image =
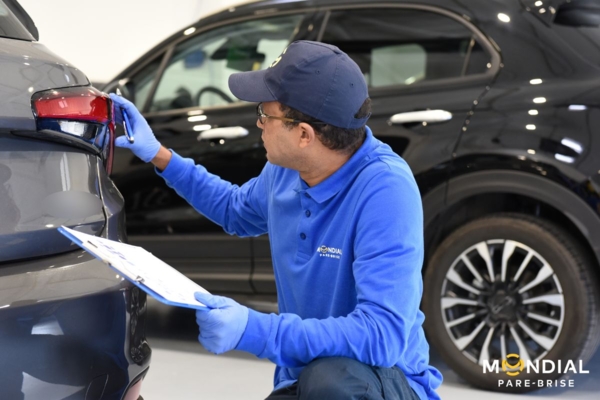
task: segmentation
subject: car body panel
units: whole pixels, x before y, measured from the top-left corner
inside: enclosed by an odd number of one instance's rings
[[[35,130],[36,126],[31,106],[31,95],[37,92],[50,89],[73,86],[84,86],[90,84],[84,73],[57,56],[40,43],[9,39],[0,37],[0,63],[2,67],[2,74],[0,74],[0,85],[6,93],[0,100],[0,129],[7,128],[18,130]]]
[[[573,42],[590,40],[577,34],[576,28],[548,25],[531,12],[520,13],[512,11],[509,24],[489,19],[474,22],[493,39],[502,51],[503,66],[490,90],[480,101],[457,146],[449,192],[458,191],[456,178],[484,171],[515,171],[532,175],[524,179],[530,183],[530,196],[534,198],[539,190],[539,201],[554,206],[563,213],[577,226],[595,255],[596,260],[600,262],[600,249],[597,244],[600,209],[600,193],[597,182],[600,169],[598,126],[600,122],[600,80],[598,76],[600,66],[590,61]],[[550,190],[543,191],[544,180],[558,184],[574,198],[569,202],[561,201],[558,205]],[[479,179],[480,193],[486,190],[494,192],[485,180]],[[495,191],[511,190],[497,186]]]
[[[62,224],[81,231],[115,240],[126,241],[123,198],[108,176],[111,143],[106,139],[94,146],[73,135],[41,128],[34,114],[32,96],[42,91],[74,87],[93,92],[84,74],[31,38],[19,37],[18,39],[0,38],[0,185],[0,370],[0,397],[11,399],[35,398],[86,399],[122,399],[128,388],[144,376],[149,366],[151,351],[145,339],[146,296],[104,264],[76,246],[55,229]],[[19,27],[19,23],[0,0],[1,21]],[[104,136],[108,130],[109,120],[101,129]]]
[[[105,217],[102,200],[100,196],[98,163],[96,156],[73,148],[55,143],[21,138],[8,134],[0,135],[0,169],[1,173],[0,200],[0,262],[22,258],[25,253],[31,258],[68,251],[76,249],[55,229],[61,225],[76,226],[78,230],[91,234],[99,234],[105,226]]]
[[[133,288],[113,271],[84,251],[75,251],[62,255],[29,261],[15,262],[0,268],[0,351],[3,355],[0,361],[2,389],[3,396],[13,399],[20,398],[22,392],[28,398],[84,398],[87,390],[97,384],[96,379],[103,377],[105,398],[120,399],[128,383],[146,369],[150,356],[150,350],[145,340],[134,339],[128,326],[143,324],[144,313],[139,313],[137,309],[145,310],[145,296],[138,293],[135,311],[130,307]]]

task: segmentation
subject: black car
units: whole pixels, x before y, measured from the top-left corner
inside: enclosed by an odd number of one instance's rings
[[[15,0],[0,0],[0,399],[135,400],[139,398],[143,378],[148,371],[151,352],[144,335],[146,295],[59,233],[57,227],[65,225],[78,231],[114,240],[126,241],[123,198],[109,177],[112,162],[114,129],[111,103],[107,96],[91,86],[85,74],[40,44],[33,21]]]
[[[599,342],[600,174],[600,7],[593,1],[476,0],[450,1],[438,0],[365,2],[346,0],[280,2],[268,0],[233,8],[203,19],[159,44],[104,87],[109,92],[119,86],[144,114],[161,143],[234,184],[241,184],[258,175],[266,161],[256,121],[255,104],[239,102],[226,85],[230,73],[266,68],[291,41],[299,39],[322,41],[338,46],[359,64],[369,85],[373,114],[368,123],[377,138],[387,143],[410,164],[421,191],[425,216],[426,258],[424,268],[424,309],[429,340],[448,364],[471,384],[492,390],[525,391],[538,387],[515,387],[517,379],[558,379],[565,371],[564,366],[549,373],[529,369],[529,364],[543,360],[585,362],[594,354]],[[276,295],[267,237],[233,238],[191,208],[147,166],[125,150],[116,152],[113,178],[125,198],[130,242],[143,246],[213,292],[227,294],[259,307],[273,303]],[[529,370],[508,373],[517,365],[527,364]],[[512,382],[510,387],[499,385],[500,378]]]

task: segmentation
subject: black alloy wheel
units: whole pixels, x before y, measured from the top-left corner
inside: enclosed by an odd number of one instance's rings
[[[594,271],[595,264],[572,236],[554,224],[534,217],[518,214],[496,214],[466,224],[451,233],[436,250],[428,263],[424,279],[425,293],[422,306],[426,316],[425,327],[429,340],[449,366],[472,385],[488,390],[514,392],[526,392],[539,388],[533,385],[528,388],[499,384],[499,380],[554,380],[560,378],[565,370],[549,373],[524,372],[512,377],[504,373],[483,373],[484,365],[491,365],[495,359],[501,364],[510,355],[515,354],[522,360],[562,360],[563,364],[570,360],[586,363],[598,348],[600,321],[597,277]]]

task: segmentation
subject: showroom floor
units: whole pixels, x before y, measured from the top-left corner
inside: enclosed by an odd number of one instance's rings
[[[181,399],[215,400],[244,399],[265,399],[272,387],[273,364],[242,352],[232,352],[218,356],[207,353],[196,341],[197,329],[193,311],[169,307],[150,299],[149,304],[148,340],[153,349],[151,367],[143,385],[142,394],[145,400]],[[600,350],[586,367],[590,375],[575,375],[575,388],[563,389],[546,389],[524,396],[535,400],[558,399],[577,399],[588,400],[597,399],[600,391]],[[438,392],[443,399],[475,400],[485,396],[486,400],[498,400],[507,399],[515,396],[481,391],[470,388],[438,358],[436,354],[432,354],[432,363],[444,374],[444,383]]]

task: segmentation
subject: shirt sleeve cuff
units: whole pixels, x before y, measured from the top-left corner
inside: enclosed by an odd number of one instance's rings
[[[272,321],[272,315],[262,313],[249,309],[248,322],[245,330],[240,341],[236,347],[236,350],[240,350],[248,352],[258,357],[264,352],[270,334]]]
[[[169,182],[175,182],[183,176],[185,172],[187,165],[186,159],[183,158],[174,151],[170,149],[172,156],[166,168],[162,171],[155,167],[155,172]]]

